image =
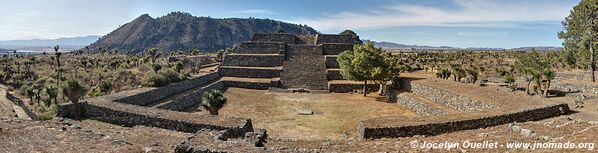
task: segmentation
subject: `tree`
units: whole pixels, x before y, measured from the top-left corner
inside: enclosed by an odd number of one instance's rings
[[[149,57],[150,56],[152,63],[155,63],[156,59],[162,54],[158,53],[158,52],[157,48],[151,48],[147,49],[147,53]]]
[[[56,86],[48,85],[45,87],[45,91],[48,96],[49,100],[50,98],[50,103],[53,100],[55,104],[59,103],[57,102],[58,92],[58,88]],[[48,106],[51,104],[47,104]]]
[[[582,0],[579,4],[575,6],[568,17],[566,17],[564,22],[562,22],[565,30],[558,33],[559,38],[564,40],[563,44],[565,48],[564,59],[568,64],[581,65],[586,65],[589,69],[592,77],[592,82],[595,82],[595,77],[594,72],[596,68],[596,64],[595,60],[596,56],[594,49],[596,44],[592,41],[597,38],[596,32],[598,29],[598,22],[595,20],[598,16],[598,0]],[[577,60],[578,59],[587,59],[589,55],[589,61]]]
[[[61,52],[59,52],[59,50],[60,46],[58,45],[57,44],[54,48],[56,57],[57,65],[57,66],[58,77],[57,80],[60,85],[60,82],[62,78],[62,70],[60,60]]]
[[[539,85],[541,81],[540,80],[542,75],[542,71],[545,69],[549,69],[549,65],[546,61],[541,59],[539,54],[535,51],[531,52],[533,53],[524,53],[519,55],[515,63],[516,69],[522,74],[523,74],[525,79],[526,79],[527,84],[526,93],[531,95],[530,90],[530,86],[532,81],[537,81],[535,82]]]
[[[351,37],[353,40],[355,44],[362,44],[364,43],[360,40],[359,36],[353,31],[348,29],[346,30],[345,30],[338,34],[342,35],[346,35],[351,36]]]
[[[201,102],[203,107],[209,111],[211,115],[218,115],[218,111],[223,107],[227,100],[226,96],[225,98],[222,92],[218,90],[211,90],[203,93],[202,96]]]
[[[511,75],[506,75],[504,79],[505,83],[507,83],[509,87],[512,90],[510,91],[515,91],[516,89],[515,82],[515,78]]]
[[[63,84],[62,89],[62,93],[72,102],[76,109],[75,115],[75,119],[77,119],[77,120],[81,118],[82,110],[79,100],[87,91],[87,89],[77,81],[72,80],[68,80]]]
[[[184,65],[183,62],[179,61],[177,61],[176,63],[175,61],[174,68],[177,72],[177,73],[181,73],[179,72],[183,69]]]
[[[364,81],[363,89],[364,97],[367,95],[367,80],[379,80],[387,78],[393,71],[389,70],[390,68],[388,61],[384,58],[382,48],[378,48],[374,47],[373,43],[370,42],[363,45],[359,44],[355,45],[353,51],[345,51],[341,53],[337,59],[341,69],[341,75],[346,79],[356,81]]]
[[[544,69],[543,74],[542,72],[542,77],[545,82],[546,80],[546,83],[544,87],[543,88],[543,93],[544,97],[548,97],[548,90],[549,90],[551,85],[551,81],[555,79],[556,75],[555,71],[550,69]]]

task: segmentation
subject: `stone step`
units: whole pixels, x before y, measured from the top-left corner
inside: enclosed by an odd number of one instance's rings
[[[397,103],[398,103],[407,108],[423,116],[427,116],[442,115],[450,114],[459,113],[458,111],[447,107],[443,105],[430,100],[410,92],[403,91],[398,94],[397,95]]]
[[[281,88],[302,88],[312,90],[326,90],[327,88],[326,68],[325,64],[325,60],[320,47],[313,45],[288,45],[288,49],[286,55],[287,60],[283,64],[283,72],[281,75]]]
[[[282,42],[243,42],[236,48],[235,49],[235,53],[240,54],[284,54],[284,51],[286,47],[286,44]]]
[[[340,66],[338,62],[337,61],[338,55],[325,55],[326,65],[326,67],[330,69],[331,68],[340,68]]]
[[[340,71],[340,69],[327,69],[326,72],[328,81],[329,80],[345,80],[341,74]]]
[[[254,78],[273,78],[280,77],[280,75],[282,71],[282,67],[251,67],[229,66],[221,66],[219,69],[219,73],[221,76],[228,77],[233,77]]]
[[[284,55],[276,54],[230,54],[225,56],[223,66],[233,66],[254,67],[275,67],[282,66],[284,59]]]

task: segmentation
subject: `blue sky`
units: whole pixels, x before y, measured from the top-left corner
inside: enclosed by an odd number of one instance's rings
[[[220,18],[233,17],[248,17],[267,18],[308,25],[323,33],[337,33],[345,29],[353,29],[364,39],[421,45],[467,47],[495,47],[510,48],[524,46],[560,46],[562,41],[558,39],[556,33],[562,30],[561,22],[569,13],[571,9],[580,0],[300,0],[216,0],[60,0],[1,0],[0,17],[0,40],[29,39],[41,39],[93,35],[104,35],[144,13],[154,17],[163,16],[169,12],[176,11],[188,12],[196,16],[207,16]]]

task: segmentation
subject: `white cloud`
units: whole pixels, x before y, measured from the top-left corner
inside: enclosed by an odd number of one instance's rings
[[[457,7],[453,9],[445,9],[436,7],[415,5],[404,5],[398,4],[385,7],[376,10],[361,12],[344,12],[313,18],[298,18],[291,22],[306,24],[321,30],[362,29],[393,27],[404,26],[448,26],[471,27],[507,27],[518,26],[517,22],[558,21],[563,20],[568,14],[572,7],[571,2],[551,0],[517,1],[487,0],[454,0]]]
[[[274,12],[269,10],[259,9],[249,9],[247,10],[241,10],[229,12],[229,13],[234,14],[255,14],[253,15],[257,14],[268,15],[277,14]]]

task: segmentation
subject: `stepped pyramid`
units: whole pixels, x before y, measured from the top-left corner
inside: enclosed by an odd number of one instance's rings
[[[226,55],[222,65],[219,69],[219,74],[229,80],[236,80],[244,84],[243,87],[248,87],[248,84],[256,84],[261,90],[265,83],[270,88],[293,89],[303,89],[309,91],[330,91],[331,83],[335,80],[343,80],[339,70],[339,65],[336,61],[336,57],[343,51],[353,49],[353,41],[350,36],[322,34],[308,35],[278,34],[254,34],[250,41],[243,42],[239,45],[235,47],[235,53]]]

